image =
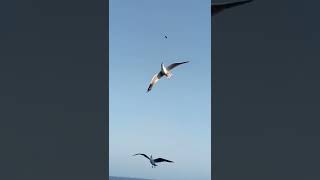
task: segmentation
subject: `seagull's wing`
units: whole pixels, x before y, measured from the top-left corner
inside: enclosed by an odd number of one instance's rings
[[[161,162],[168,162],[173,163],[173,161],[168,160],[161,158],[156,158],[158,159],[154,159],[154,162],[158,163]]]
[[[252,0],[244,0],[242,1],[235,2],[223,3],[215,4],[211,4],[211,14],[212,16],[217,14],[222,11],[226,9],[238,6],[244,4],[254,1]]]
[[[151,91],[152,88],[163,75],[163,74],[164,73],[160,72],[156,74],[155,74],[152,79],[148,87],[147,92]]]
[[[172,64],[167,67],[166,67],[169,71],[178,66],[182,64],[188,63],[190,61],[184,61],[186,62],[174,63]]]
[[[140,153],[136,154],[135,154],[132,156],[141,155],[145,157],[150,160],[150,159],[147,155]]]

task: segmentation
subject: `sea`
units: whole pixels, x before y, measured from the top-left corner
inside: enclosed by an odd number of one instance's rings
[[[109,180],[152,180],[150,179],[136,178],[122,177],[109,176]]]

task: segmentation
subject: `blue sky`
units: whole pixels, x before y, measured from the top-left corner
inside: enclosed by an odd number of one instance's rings
[[[211,175],[211,58],[211,31],[210,0],[164,0],[160,1],[140,0],[109,0],[109,86],[110,90],[109,99],[109,174],[113,176],[119,176],[149,178],[171,180],[209,180]],[[191,61],[173,70],[173,77],[169,80],[164,78],[159,81],[149,94],[145,92],[153,75],[159,71],[161,62],[168,65],[174,62],[187,61]],[[175,161],[171,164],[162,163],[153,170],[148,161],[140,156],[132,157],[136,153],[145,153],[154,157],[162,157]],[[164,35],[168,35],[168,39],[164,39]]]

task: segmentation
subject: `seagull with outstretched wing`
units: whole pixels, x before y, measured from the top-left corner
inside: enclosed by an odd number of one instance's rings
[[[163,63],[161,63],[161,68],[160,72],[154,75],[148,87],[147,92],[151,91],[152,88],[158,81],[159,80],[164,76],[165,76],[169,79],[172,75],[171,70],[178,66],[182,64],[188,63],[190,61],[184,61],[186,62],[174,63],[172,64],[166,67],[165,67]]]
[[[156,165],[157,167],[156,163],[165,162],[173,163],[175,162],[166,159],[160,158],[154,159],[153,160],[152,155],[149,157],[145,154],[141,153],[138,153],[133,155],[134,156],[139,155],[143,156],[148,159],[149,159],[149,160],[151,164],[153,169]]]
[[[211,6],[211,16],[213,16],[217,14],[226,9],[242,5],[253,1],[254,0],[245,0],[241,1],[234,2],[220,3],[212,3]]]

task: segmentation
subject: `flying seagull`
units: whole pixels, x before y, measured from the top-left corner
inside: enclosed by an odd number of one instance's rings
[[[188,61],[184,61],[186,62],[174,63],[172,64],[166,67],[165,67],[163,63],[161,63],[161,68],[160,72],[154,75],[151,81],[147,90],[147,92],[151,91],[152,87],[156,84],[161,77],[165,76],[169,79],[172,75],[171,70],[176,67],[182,64],[190,62]]]
[[[213,16],[217,14],[226,9],[238,6],[244,4],[254,1],[252,0],[245,0],[241,1],[234,2],[220,3],[215,3],[217,4],[213,3],[211,5],[211,16]]]
[[[157,167],[156,163],[165,162],[173,163],[175,162],[166,159],[160,158],[154,159],[153,160],[152,155],[149,157],[145,154],[140,153],[136,154],[135,154],[132,156],[141,155],[147,158],[147,160],[148,158],[152,166],[152,168],[155,168],[156,165]]]

